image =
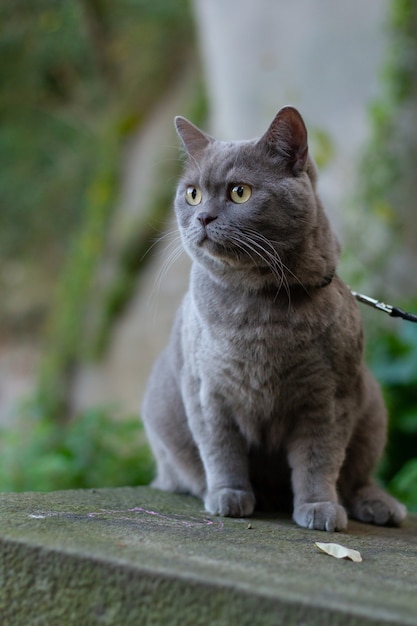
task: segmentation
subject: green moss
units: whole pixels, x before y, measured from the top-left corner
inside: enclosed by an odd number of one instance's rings
[[[96,164],[96,173],[86,194],[85,207],[85,222],[74,244],[59,285],[49,331],[50,345],[41,368],[37,397],[39,405],[43,405],[45,414],[53,418],[63,417],[66,413],[67,386],[71,371],[79,358],[82,350],[82,333],[89,291],[94,271],[102,253],[107,223],[112,210],[116,192],[116,174],[121,141],[112,131],[104,133],[102,139],[98,144],[99,149]]]
[[[116,276],[104,295],[99,310],[99,319],[94,339],[90,343],[92,357],[100,358],[107,346],[114,323],[125,308],[137,287],[138,277],[142,270],[152,257],[152,251],[156,233],[162,231],[168,216],[172,211],[172,206],[176,182],[182,168],[182,163],[178,158],[162,165],[158,174],[159,186],[154,192],[153,200],[146,215],[140,217],[132,227],[119,256]],[[207,115],[207,99],[203,84],[197,82],[186,111],[183,113],[189,117],[197,124],[203,124]]]
[[[384,528],[351,522],[348,533],[333,535],[297,527],[289,518],[281,515],[254,516],[248,530],[248,520],[213,517],[203,511],[201,501],[194,498],[138,487],[133,489],[84,490],[49,493],[3,494],[0,504],[0,607],[3,625],[32,624],[35,606],[37,622],[51,626],[78,624],[117,626],[157,625],[188,626],[355,626],[410,625],[415,623],[417,571],[415,543],[417,520],[413,517],[400,529]],[[329,557],[315,548],[315,541],[336,541],[361,552],[364,561],[358,564]]]
[[[123,142],[146,121],[149,111],[183,68],[193,44],[192,29],[187,27],[191,22],[188,1],[158,0],[154,2],[124,2],[113,4],[101,1],[85,2],[83,10],[78,6],[71,10],[47,3],[30,15],[23,5],[18,5],[23,17],[23,33],[40,24],[54,24],[54,35],[50,42],[51,47],[38,45],[40,56],[45,64],[44,71],[51,71],[57,58],[66,57],[62,48],[72,33],[77,40],[79,29],[84,32],[83,46],[72,45],[67,62],[67,73],[78,76],[68,86],[68,92],[57,78],[51,87],[39,83],[37,98],[46,102],[56,115],[70,116],[78,129],[75,133],[78,142],[71,148],[77,153],[78,165],[83,172],[83,183],[73,180],[75,189],[69,200],[69,205],[78,217],[63,232],[58,234],[59,220],[50,219],[52,235],[60,240],[65,238],[67,249],[64,268],[58,287],[47,329],[48,349],[40,374],[37,398],[38,409],[51,419],[65,419],[68,413],[67,400],[73,371],[94,346],[102,346],[115,317],[129,297],[137,274],[142,266],[142,260],[152,235],[148,227],[138,224],[121,255],[119,275],[105,303],[91,293],[94,277],[105,250],[108,224],[118,200],[118,180]],[[170,205],[166,188],[163,195],[156,198],[145,220],[160,225]],[[92,337],[86,325],[92,310],[103,307],[101,330]],[[57,138],[57,153],[49,160],[54,164],[66,148]],[[14,11],[6,11],[7,25],[11,30],[16,25]],[[45,170],[39,173],[40,184],[46,185]],[[48,235],[43,233],[43,251],[48,248]],[[73,19],[63,25],[68,10]],[[78,140],[85,135],[85,151]],[[17,37],[13,39],[11,51],[21,38]],[[46,134],[52,125],[45,118]],[[35,79],[41,69],[35,64]],[[57,89],[63,91],[59,98],[55,93]],[[24,73],[19,64],[22,76],[22,91]],[[51,211],[47,202],[44,211]]]

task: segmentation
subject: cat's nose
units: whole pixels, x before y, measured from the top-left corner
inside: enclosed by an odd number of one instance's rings
[[[206,212],[202,212],[196,217],[205,228],[210,222],[214,221],[217,217]]]

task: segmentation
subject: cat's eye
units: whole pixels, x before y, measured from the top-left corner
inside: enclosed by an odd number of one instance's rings
[[[202,194],[200,189],[197,187],[191,185],[187,187],[185,197],[186,195],[186,202],[190,205],[195,206],[201,203],[202,198]]]
[[[230,198],[234,203],[241,204],[247,202],[250,198],[252,194],[252,190],[250,186],[245,184],[238,184],[240,185],[235,185],[230,188]]]

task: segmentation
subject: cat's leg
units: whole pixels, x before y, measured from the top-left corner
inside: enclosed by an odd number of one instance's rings
[[[312,454],[318,456],[314,462],[309,462],[310,453],[305,449],[303,453],[299,450],[295,451],[296,445],[290,454],[292,467],[292,480],[294,495],[294,504],[293,517],[297,524],[305,528],[329,531],[341,531],[347,527],[347,513],[343,506],[339,505],[335,486],[339,469],[338,464],[327,460],[323,450],[317,450]]]
[[[198,450],[189,428],[180,392],[171,363],[167,353],[163,353],[156,363],[149,380],[144,399],[142,410],[142,417],[146,431],[157,465],[157,474],[151,486],[162,490],[191,494],[202,498],[206,490],[206,484],[204,470]]]
[[[203,498],[205,491],[205,486],[204,471],[199,457],[197,449],[192,442],[185,457],[182,450],[172,445],[172,439],[167,447],[165,442],[158,433],[157,437],[149,435],[154,456],[157,463],[157,473],[155,478],[150,485],[152,488],[179,493],[189,494]],[[195,458],[191,457],[194,452]]]
[[[301,526],[311,529],[331,531],[341,531],[347,527],[347,514],[344,508],[339,504],[336,486],[337,481],[344,457],[344,450],[346,438],[343,428],[337,429],[337,421],[325,418],[333,408],[325,405],[304,412],[303,417],[288,443],[288,459],[291,470],[291,475],[294,498],[293,518]]]
[[[371,483],[356,490],[355,494],[347,505],[349,516],[362,522],[380,525],[399,526],[405,518],[407,514],[406,507],[375,484]]]
[[[350,516],[359,521],[381,525],[399,525],[406,515],[406,508],[399,502],[376,485],[372,478],[372,474],[382,453],[385,442],[386,424],[386,410],[378,387],[372,378],[367,374],[368,401],[357,425],[347,449],[346,456],[341,472],[338,487],[342,498]]]
[[[234,422],[224,400],[218,392],[207,389],[202,392],[198,384],[190,379],[184,397],[191,430],[196,441],[204,467],[207,484],[207,490],[204,500],[206,510],[210,513],[216,515],[235,517],[244,517],[252,514],[255,506],[255,499],[249,478],[248,445]]]
[[[206,470],[207,482],[207,491],[204,502],[206,510],[212,514],[233,517],[244,517],[252,514],[255,507],[255,497],[249,481],[249,476],[246,444],[242,440],[241,435],[231,428],[226,435],[228,442],[225,447],[224,440],[213,437],[209,444],[203,443],[200,448]]]

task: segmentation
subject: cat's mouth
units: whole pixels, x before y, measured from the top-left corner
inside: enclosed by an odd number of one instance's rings
[[[221,239],[210,233],[205,230],[200,235],[197,241],[197,246],[205,251],[205,253],[212,257],[226,261],[233,259],[237,260],[238,256],[232,245],[227,240]]]
[[[224,262],[230,266],[244,268],[253,268],[259,273],[265,274],[270,273],[270,267],[267,261],[259,257],[256,262],[252,254],[241,245],[237,245],[231,241],[217,238],[206,231],[200,235],[198,242],[198,247],[201,248],[211,257]]]
[[[198,243],[199,247],[203,248],[212,256],[218,257],[225,255],[230,255],[231,251],[230,246],[227,245],[226,242],[217,240],[211,236],[206,232],[204,232],[199,239]]]
[[[196,238],[196,242],[199,247],[206,247],[223,245],[223,242],[220,241],[218,237],[216,237],[215,233],[211,231],[206,227],[202,227],[197,234]]]
[[[206,255],[232,268],[245,271],[249,275],[266,280],[276,285],[286,284],[288,280],[285,275],[286,267],[270,241],[259,233],[230,230],[222,237],[223,233],[205,228],[199,235],[197,245]]]

